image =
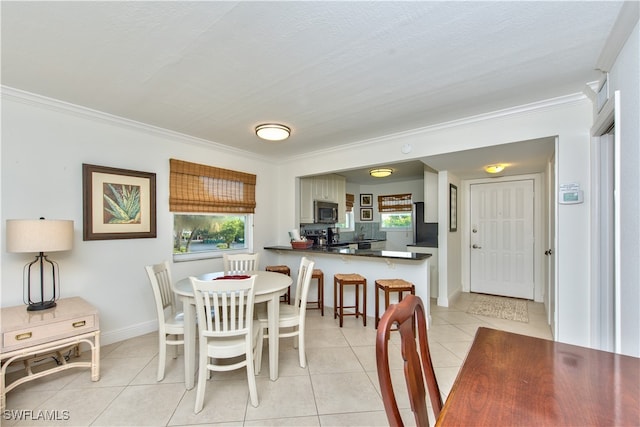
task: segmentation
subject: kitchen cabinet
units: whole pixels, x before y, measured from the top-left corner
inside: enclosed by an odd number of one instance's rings
[[[304,178],[300,180],[300,223],[313,223],[313,219],[314,213],[313,208],[314,180],[310,178]]]
[[[319,200],[338,203],[338,222],[345,222],[346,208],[346,179],[340,175],[329,175],[300,179],[300,223],[313,223],[314,210],[313,205],[314,200]]]

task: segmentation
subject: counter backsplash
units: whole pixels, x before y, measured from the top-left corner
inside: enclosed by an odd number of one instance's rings
[[[386,240],[386,232],[380,230],[380,222],[356,222],[355,224],[354,231],[347,231],[340,228],[340,242],[349,242],[356,241],[358,235],[363,235],[363,239],[371,239]],[[304,235],[305,230],[310,230],[325,229],[329,226],[320,224],[300,224],[300,233]]]

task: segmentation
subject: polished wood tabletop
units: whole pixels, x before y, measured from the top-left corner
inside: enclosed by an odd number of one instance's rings
[[[438,426],[640,426],[640,359],[632,357],[486,328],[479,328],[469,352],[449,394],[442,411],[436,422]]]

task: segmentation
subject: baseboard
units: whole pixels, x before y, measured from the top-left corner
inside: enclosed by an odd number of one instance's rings
[[[158,324],[157,320],[152,320],[123,328],[121,329],[105,332],[101,331],[100,340],[100,345],[104,346],[122,341],[150,333],[158,330]]]

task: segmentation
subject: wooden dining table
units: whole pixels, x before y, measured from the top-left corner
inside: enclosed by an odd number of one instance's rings
[[[640,426],[640,359],[633,357],[602,351],[481,327],[477,331],[474,341],[436,422],[436,426]]]
[[[292,284],[292,278],[287,275],[275,272],[263,271],[252,271],[245,274],[256,275],[254,303],[267,302],[269,357],[269,371],[270,379],[274,381],[278,378],[279,328],[279,297],[286,292],[287,288]],[[176,281],[174,290],[183,303],[184,319],[184,348],[185,370],[185,385],[187,389],[193,389],[195,382],[195,352],[196,330],[197,330],[194,293],[189,277]],[[194,276],[201,280],[210,280],[223,276],[223,271]]]

